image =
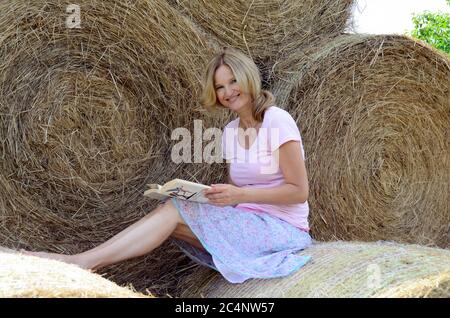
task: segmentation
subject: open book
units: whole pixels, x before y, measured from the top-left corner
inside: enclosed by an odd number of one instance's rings
[[[174,179],[167,182],[163,185],[155,184],[148,184],[149,189],[144,192],[144,196],[155,199],[161,200],[173,197],[178,198],[184,200],[205,203],[210,201],[203,195],[201,191],[205,189],[209,189],[212,187],[209,186],[180,179]]]

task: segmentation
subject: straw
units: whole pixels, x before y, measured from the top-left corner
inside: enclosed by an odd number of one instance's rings
[[[345,298],[352,297],[362,298],[375,297],[450,297],[449,288],[449,277],[450,251],[442,249],[380,241],[372,243],[338,241],[340,242],[316,242],[311,246],[297,255],[312,256],[310,262],[292,274],[283,278],[260,279],[252,279],[240,284],[230,284],[218,273],[205,267],[200,269],[180,283],[179,288],[183,290],[182,297],[202,297],[211,298],[234,297],[238,298],[242,297],[251,298],[257,297],[268,298],[275,297],[279,298],[300,297],[314,298],[331,297]]]
[[[58,261],[31,256],[0,251],[0,297],[5,298],[17,297],[36,298],[65,298],[69,297],[80,298],[98,298],[102,297],[123,298],[139,298],[150,297],[136,292],[130,288],[120,287],[97,274],[82,269],[74,265],[68,264]]]
[[[71,28],[68,10],[73,1],[18,0],[0,2],[0,244],[7,247],[72,254],[86,250],[102,243],[151,211],[159,203],[142,196],[147,183],[163,183],[175,177],[203,183],[223,182],[225,168],[221,165],[178,163],[171,161],[171,148],[180,140],[171,140],[173,129],[181,127],[194,131],[194,119],[203,120],[203,127],[223,127],[228,114],[214,118],[206,114],[199,103],[202,73],[207,62],[218,47],[214,41],[198,32],[193,24],[163,1],[76,1],[80,9],[80,28]],[[160,295],[170,292],[178,266],[187,264],[186,257],[168,241],[152,254],[104,269],[109,277],[120,283],[132,283],[141,291],[151,285]]]
[[[268,87],[272,80],[272,68],[274,64],[283,54],[283,50],[289,50],[292,43],[298,49],[325,35],[330,36],[341,32],[349,25],[349,21],[353,0],[250,0],[236,0],[232,1],[210,0],[206,1],[200,0],[169,0],[171,4],[209,34],[218,39],[221,44],[238,48],[252,57],[262,72],[264,88]]]
[[[287,111],[293,115],[301,131],[306,154],[306,162],[310,187],[310,220],[313,236],[319,240],[356,240],[373,241],[381,239],[432,246],[449,247],[450,202],[449,198],[450,170],[449,134],[450,120],[450,64],[447,56],[424,44],[404,36],[343,35],[328,43],[294,54],[277,65],[278,81],[274,88]]]

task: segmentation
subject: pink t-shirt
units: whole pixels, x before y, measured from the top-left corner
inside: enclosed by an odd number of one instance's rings
[[[238,141],[239,118],[232,121],[225,126],[222,138],[222,153],[223,157],[230,165],[230,177],[233,183],[239,187],[268,188],[276,187],[285,183],[284,177],[273,152],[283,144],[288,141],[293,140],[300,142],[302,159],[306,160],[299,130],[292,116],[286,111],[276,106],[270,106],[265,112],[262,124],[254,141],[248,149],[243,148]],[[309,211],[309,206],[307,200],[306,202],[297,204],[279,204],[275,205],[269,204],[243,203],[236,205],[236,208],[251,210],[255,212],[265,212],[281,219],[305,231],[309,231],[308,217]]]

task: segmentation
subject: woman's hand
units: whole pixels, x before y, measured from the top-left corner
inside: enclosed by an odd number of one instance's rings
[[[230,184],[212,184],[211,189],[207,189],[203,190],[205,197],[209,199],[208,203],[214,205],[223,207],[228,205],[232,206],[243,202],[243,189]]]

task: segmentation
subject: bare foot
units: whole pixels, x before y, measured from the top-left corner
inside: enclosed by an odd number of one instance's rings
[[[76,255],[69,255],[56,253],[40,252],[36,252],[28,251],[21,249],[20,252],[21,254],[38,257],[42,258],[51,259],[64,262],[69,264],[73,264],[76,265],[81,268],[92,272],[95,272],[95,270],[90,268],[85,264],[79,261]]]

